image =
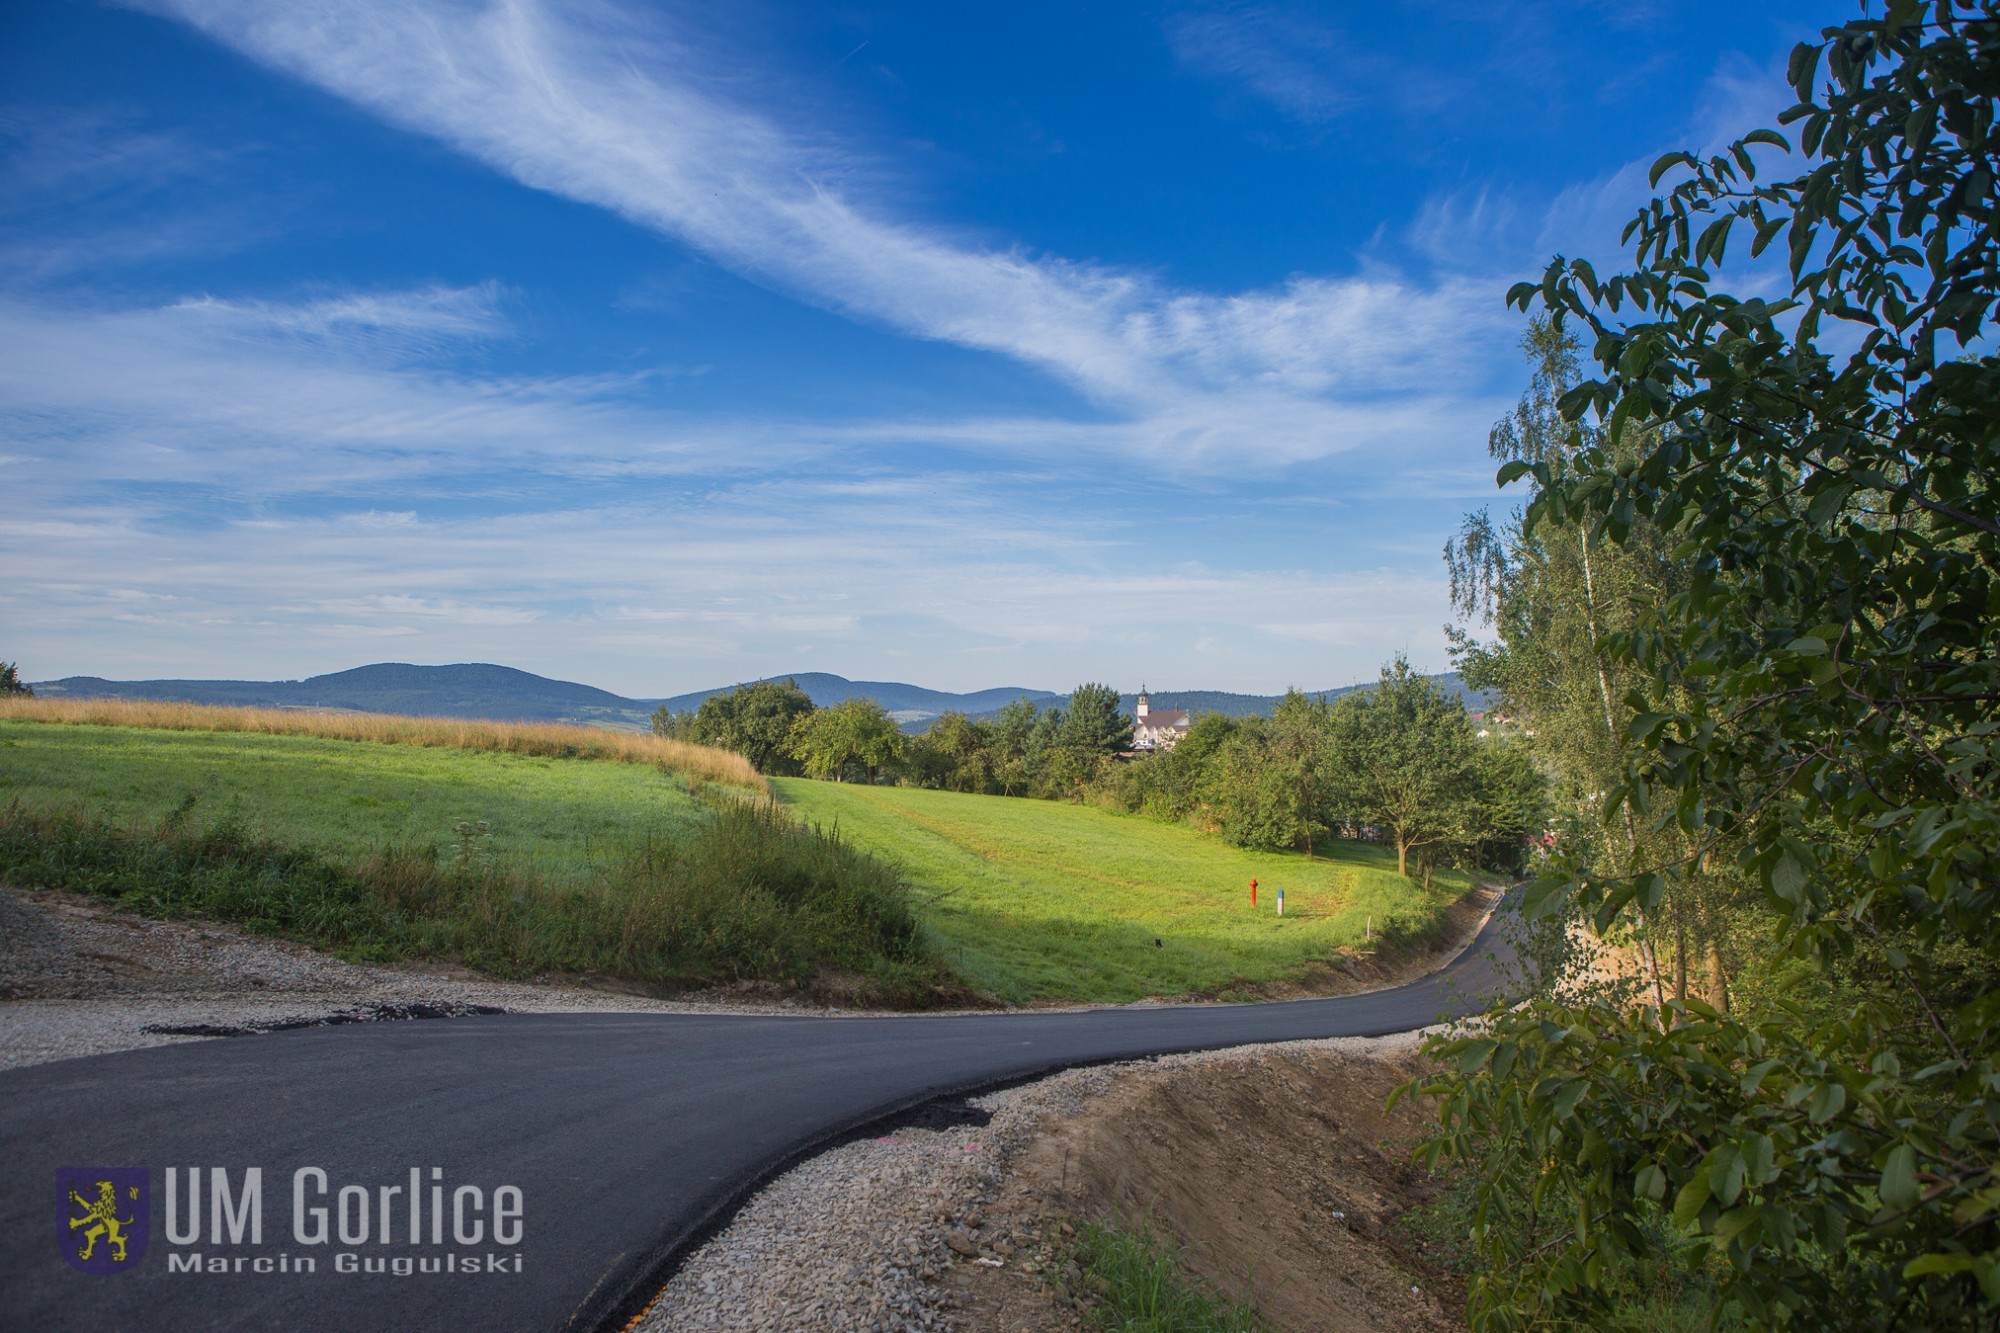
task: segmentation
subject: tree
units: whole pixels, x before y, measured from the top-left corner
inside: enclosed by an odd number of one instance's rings
[[[1292,817],[1298,841],[1302,841],[1309,858],[1313,855],[1315,837],[1325,833],[1334,816],[1330,783],[1332,758],[1330,751],[1331,706],[1324,696],[1309,696],[1291,688],[1276,706],[1268,733],[1272,765],[1281,771],[1291,796]]]
[[[1354,820],[1386,826],[1397,846],[1399,873],[1408,876],[1411,852],[1450,844],[1468,824],[1467,807],[1477,799],[1474,736],[1462,703],[1445,697],[1431,680],[1414,672],[1400,654],[1382,672],[1376,689],[1343,695],[1329,713],[1327,752],[1337,791],[1334,801]]]
[[[1224,838],[1237,846],[1274,850],[1290,848],[1309,838],[1301,817],[1302,784],[1296,767],[1272,747],[1272,726],[1262,718],[1249,718],[1233,728],[1206,767],[1206,804]]]
[[[1670,596],[1685,580],[1684,563],[1673,561],[1657,528],[1640,519],[1620,543],[1586,520],[1541,516],[1531,525],[1521,516],[1497,528],[1485,511],[1471,515],[1445,551],[1455,610],[1468,621],[1492,627],[1497,636],[1484,644],[1447,625],[1465,682],[1500,693],[1500,707],[1520,721],[1523,740],[1556,780],[1572,851],[1611,873],[1669,859],[1684,846],[1675,828],[1652,829],[1626,811],[1609,823],[1597,817],[1605,793],[1619,786],[1631,748],[1629,695],[1647,682],[1645,672],[1607,649],[1609,635],[1631,631],[1642,608]],[[1635,458],[1645,433],[1634,431],[1615,447],[1588,423],[1567,423],[1556,404],[1579,381],[1579,342],[1573,333],[1545,317],[1532,320],[1522,345],[1534,369],[1529,390],[1489,434],[1489,454],[1504,465],[1522,461],[1564,479],[1582,450],[1611,451],[1622,465]],[[1655,936],[1667,932],[1684,955],[1689,921],[1699,922],[1698,940],[1719,951],[1726,927],[1686,885],[1666,901],[1638,914],[1633,938],[1659,1003],[1667,989]]]
[[[1039,713],[1033,701],[1026,698],[1017,698],[995,713],[987,727],[993,759],[994,781],[1002,794],[1011,796],[1025,793],[1031,781],[1028,754],[1031,736],[1037,724]]]
[[[780,774],[797,771],[792,762],[791,739],[798,720],[814,712],[814,703],[792,678],[785,681],[761,681],[707,697],[693,713],[670,714],[663,706],[653,714],[652,724],[655,734],[726,748],[746,757],[760,772]]]
[[[1653,174],[1684,173],[1627,228],[1635,270],[1602,280],[1586,262],[1557,260],[1508,299],[1586,335],[1599,374],[1559,396],[1571,457],[1508,462],[1500,480],[1534,479],[1528,525],[1574,525],[1623,548],[1647,525],[1688,563],[1688,580],[1601,644],[1641,681],[1626,695],[1628,749],[1601,808],[1679,845],[1656,863],[1603,866],[1569,855],[1529,893],[1531,912],[1577,906],[1606,928],[1728,865],[1758,888],[1775,968],[1793,968],[1790,993],[1725,1011],[1692,999],[1639,1007],[1542,998],[1432,1048],[1450,1072],[1428,1082],[1444,1119],[1432,1149],[1472,1162],[1479,1174],[1474,1236],[1485,1262],[1470,1286],[1476,1325],[1608,1322],[1660,1218],[1720,1280],[1720,1302],[1761,1326],[1989,1328],[2000,1316],[2000,912],[2000,362],[1988,350],[2000,291],[1994,130],[2000,0],[1893,1],[1795,50],[1789,70],[1802,171],[1762,181],[1757,149],[1792,150],[1778,129],[1757,130],[1715,157],[1669,154]],[[1782,239],[1784,296],[1741,300],[1715,289],[1711,271],[1745,238],[1753,259]]]
[[[1120,701],[1117,692],[1108,685],[1087,683],[1078,685],[1071,695],[1068,709],[1062,720],[1058,743],[1083,755],[1093,756],[1114,754],[1129,747],[1132,739],[1132,720],[1120,714]]]
[[[856,697],[797,718],[789,752],[803,764],[808,775],[840,781],[851,766],[861,769],[868,784],[875,784],[883,770],[895,766],[904,751],[904,734],[876,700]]]
[[[1530,841],[1546,830],[1549,816],[1547,775],[1527,745],[1508,738],[1492,737],[1477,746],[1475,794],[1458,859],[1475,866],[1514,875],[1526,869]]]
[[[985,792],[993,780],[993,758],[989,729],[961,712],[947,711],[937,717],[929,728],[908,746],[908,762],[923,785],[974,793]]]
[[[16,664],[11,662],[0,662],[0,697],[13,696],[33,697],[33,689],[20,678]]]

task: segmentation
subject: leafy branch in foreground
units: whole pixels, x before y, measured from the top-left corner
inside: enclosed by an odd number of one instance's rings
[[[1601,930],[1648,921],[1700,876],[1733,874],[1759,891],[1753,919],[1770,943],[1730,1013],[1689,998],[1641,1006],[1545,998],[1434,1046],[1448,1072],[1425,1083],[1444,1113],[1431,1151],[1478,1164],[1474,1234],[1487,1266],[1471,1286],[1475,1323],[1492,1329],[1547,1322],[1613,1327],[1650,1219],[1665,1216],[1718,1277],[1721,1305],[1760,1326],[1995,1327],[2000,1318],[2000,694],[2000,362],[1989,351],[2000,282],[1994,125],[2000,82],[2000,0],[1897,0],[1795,52],[1789,74],[1798,102],[1767,128],[1708,158],[1669,154],[1653,175],[1683,174],[1626,229],[1636,271],[1601,280],[1587,262],[1557,260],[1508,299],[1583,337],[1598,370],[1555,401],[1570,429],[1560,458],[1518,456],[1499,480],[1532,479],[1526,526],[1565,525],[1622,550],[1657,537],[1679,580],[1595,644],[1627,682],[1618,768],[1600,811],[1658,854],[1620,863],[1573,850],[1528,895],[1531,912],[1587,914]],[[1780,240],[1782,299],[1738,299],[1715,289],[1711,271],[1743,240],[1753,260]],[[1766,181],[1763,154],[1798,149],[1799,172]]]

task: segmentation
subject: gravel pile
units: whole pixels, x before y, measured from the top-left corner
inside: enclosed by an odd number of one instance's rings
[[[1065,1071],[1033,1083],[974,1097],[964,1105],[990,1118],[985,1125],[899,1128],[822,1153],[777,1179],[745,1203],[727,1227],[690,1255],[633,1328],[638,1333],[727,1330],[731,1333],[799,1333],[972,1329],[962,1318],[962,1274],[971,1264],[1036,1274],[1046,1254],[1038,1236],[987,1218],[1015,1157],[1035,1139],[1044,1121],[1072,1118],[1134,1071],[1190,1068],[1282,1051],[1353,1053],[1407,1048],[1414,1036],[1382,1039],[1331,1039],[1174,1056]]]

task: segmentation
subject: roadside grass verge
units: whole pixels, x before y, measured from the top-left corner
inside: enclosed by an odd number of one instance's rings
[[[1123,1333],[1259,1333],[1267,1327],[1248,1305],[1228,1302],[1213,1295],[1182,1271],[1175,1254],[1147,1229],[1125,1231],[1101,1223],[1080,1224],[1067,1256],[1083,1274],[1079,1294],[1092,1301],[1090,1316],[1098,1328]]]
[[[1346,947],[1415,948],[1443,942],[1446,909],[1472,885],[1465,875],[1439,872],[1428,887],[1396,874],[1393,852],[1370,844],[1332,842],[1319,857],[1247,851],[1182,826],[1090,807],[1055,802],[789,779],[773,780],[782,798],[803,816],[900,868],[917,888],[945,958],[968,982],[1010,1003],[1050,1000],[1127,1002],[1152,995],[1205,994],[1229,998],[1245,989],[1294,977]],[[1250,909],[1248,884],[1260,880],[1259,907]],[[1286,890],[1284,918],[1274,912],[1278,888]]]
[[[768,790],[766,782],[742,756],[724,750],[642,734],[556,723],[514,723],[351,713],[326,713],[144,701],[48,699],[11,697],[0,701],[0,721],[199,732],[242,732],[397,745],[483,751],[561,759],[589,759],[651,765],[700,781],[710,781],[761,793]]]
[[[356,961],[422,959],[458,962],[495,975],[517,977],[551,972],[635,982],[663,990],[736,982],[773,982],[831,1000],[919,1007],[964,996],[922,932],[908,889],[888,866],[794,820],[772,802],[718,801],[708,818],[674,838],[653,840],[586,882],[556,883],[470,855],[388,845],[354,861],[257,837],[238,816],[198,823],[190,800],[149,826],[15,802],[0,809],[0,878],[16,885],[78,891],[148,915],[209,917],[324,948]]]

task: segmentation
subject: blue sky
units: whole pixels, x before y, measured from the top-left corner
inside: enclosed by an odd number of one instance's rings
[[[37,1],[0,10],[0,514],[0,653],[30,677],[297,677],[377,661],[495,661],[644,697],[804,669],[945,687],[1315,689],[1367,678],[1395,651],[1444,670],[1442,545],[1465,511],[1494,497],[1484,435],[1525,382],[1504,289],[1560,251],[1608,263],[1659,152],[1715,146],[1776,114],[1788,49],[1856,5],[1627,0],[1413,0],[1399,5],[470,3],[465,0],[147,0],[126,8]]]

